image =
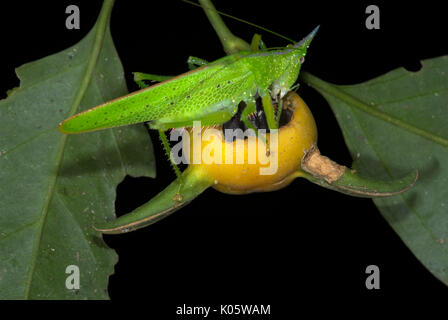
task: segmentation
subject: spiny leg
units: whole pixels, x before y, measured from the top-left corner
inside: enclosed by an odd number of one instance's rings
[[[172,167],[174,170],[179,181],[179,187],[177,193],[173,199],[173,200],[178,201],[182,201],[182,197],[180,193],[182,188],[184,184],[184,182],[182,174],[179,168],[175,162],[173,160],[171,156],[171,149],[166,135],[164,131],[162,130],[158,130],[160,139],[162,143],[163,147]]]
[[[164,131],[162,130],[158,130],[160,139],[162,143],[165,152],[169,159],[170,163],[174,170],[179,181],[179,187],[178,191],[174,200],[178,201],[182,201],[182,195],[181,197],[180,192],[184,184],[183,177],[180,170],[175,162],[171,159],[171,149],[168,140]],[[149,87],[143,80],[159,81],[163,81],[172,77],[170,76],[163,76],[134,72],[134,80],[138,85],[142,89]]]

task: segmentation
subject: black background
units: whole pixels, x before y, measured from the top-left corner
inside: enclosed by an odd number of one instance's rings
[[[427,271],[406,247],[377,210],[371,200],[354,198],[320,188],[306,181],[297,180],[285,189],[272,193],[232,196],[208,190],[188,206],[150,227],[128,234],[104,237],[107,244],[116,250],[120,258],[110,279],[109,294],[113,301],[132,299],[144,300],[147,314],[173,315],[175,307],[183,304],[216,306],[227,303],[250,304],[270,304],[272,314],[293,315],[307,301],[339,300],[369,302],[373,300],[417,296],[436,297],[447,296],[448,289]],[[433,4],[422,6],[409,2],[394,6],[385,2],[328,3],[319,1],[277,1],[215,1],[215,6],[222,11],[258,24],[299,41],[319,23],[321,27],[311,46],[303,68],[324,80],[340,84],[359,83],[400,67],[413,71],[419,71],[421,60],[447,54],[445,11]],[[123,64],[130,92],[137,89],[130,76],[133,71],[172,75],[187,71],[186,60],[190,54],[211,61],[224,55],[221,45],[201,9],[179,1],[129,1],[117,0],[112,14],[111,28],[116,47]],[[18,85],[14,72],[15,67],[59,51],[79,41],[93,25],[101,7],[101,1],[45,1],[0,5],[1,54],[0,69],[0,97],[4,98],[6,90]],[[155,133],[151,133],[157,160],[157,179],[127,178],[117,188],[117,214],[124,214],[149,200],[175,178]],[[305,85],[301,85],[299,93],[311,108],[319,129],[319,147],[322,153],[342,164],[350,165],[351,159],[331,109],[321,96]],[[261,33],[268,46],[283,46],[288,44],[283,40],[236,21],[224,19],[235,34],[249,41],[255,32]],[[65,29],[65,9],[68,4],[78,4],[81,14],[81,30]],[[378,265],[381,272],[381,289],[370,291],[365,288],[366,268],[370,264]],[[381,30],[366,30],[366,6],[374,3],[380,7]]]

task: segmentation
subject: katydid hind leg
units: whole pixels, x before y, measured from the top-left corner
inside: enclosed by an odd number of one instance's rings
[[[230,105],[223,107],[219,110],[216,110],[201,114],[196,114],[182,120],[178,120],[174,121],[170,119],[161,119],[154,121],[149,121],[149,126],[151,129],[162,130],[167,130],[172,128],[176,128],[191,127],[196,123],[194,122],[199,122],[201,126],[210,126],[219,125],[228,121],[234,116],[237,111],[237,105],[231,103]]]
[[[181,201],[182,199],[181,193],[180,193],[182,188],[184,184],[184,182],[182,174],[178,166],[177,165],[173,160],[171,156],[171,149],[166,135],[164,131],[162,130],[158,130],[160,139],[162,143],[165,152],[179,181],[179,187],[176,195],[174,200]]]
[[[179,188],[177,193],[176,198],[181,200],[180,192],[184,184],[182,175],[178,166],[173,160],[171,156],[171,149],[168,140],[164,131],[162,130],[158,130],[159,136],[163,147],[165,152],[176,175],[179,180]],[[134,79],[137,84],[143,89],[149,86],[142,80],[154,80],[154,75],[141,73],[134,73]],[[155,77],[160,77],[159,75]]]

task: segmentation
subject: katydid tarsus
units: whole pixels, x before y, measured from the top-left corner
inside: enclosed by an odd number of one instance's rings
[[[202,126],[219,125],[229,120],[237,113],[239,103],[244,102],[246,106],[240,118],[249,128],[253,128],[248,118],[256,111],[256,97],[260,96],[269,130],[278,129],[280,108],[275,112],[273,104],[279,102],[291,88],[297,79],[309,45],[317,31],[318,27],[301,41],[282,49],[273,50],[264,48],[260,38],[256,35],[252,41],[251,50],[241,51],[209,63],[201,59],[190,57],[188,61],[189,65],[198,67],[183,74],[170,78],[139,73],[135,73],[135,79],[142,89],[72,116],[61,123],[58,128],[62,133],[69,134],[81,133],[144,122],[148,122],[150,128],[158,130],[167,153],[170,152],[164,131],[173,128],[191,127],[194,121],[200,121]],[[163,81],[148,87],[144,86],[144,80]],[[181,176],[178,167],[173,163],[174,168],[179,180]]]

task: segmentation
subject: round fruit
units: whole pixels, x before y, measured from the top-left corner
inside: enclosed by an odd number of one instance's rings
[[[191,169],[199,171],[213,181],[213,187],[219,191],[231,194],[244,194],[254,192],[263,192],[276,190],[286,186],[297,176],[301,161],[306,151],[310,149],[317,141],[317,129],[313,116],[304,101],[296,93],[291,93],[285,97],[284,106],[293,111],[290,121],[279,129],[277,133],[267,133],[264,140],[262,135],[249,137],[245,139],[236,139],[232,142],[225,140],[222,127],[212,128],[204,128],[196,131],[190,130],[190,142],[189,146],[196,163],[190,163]]]

